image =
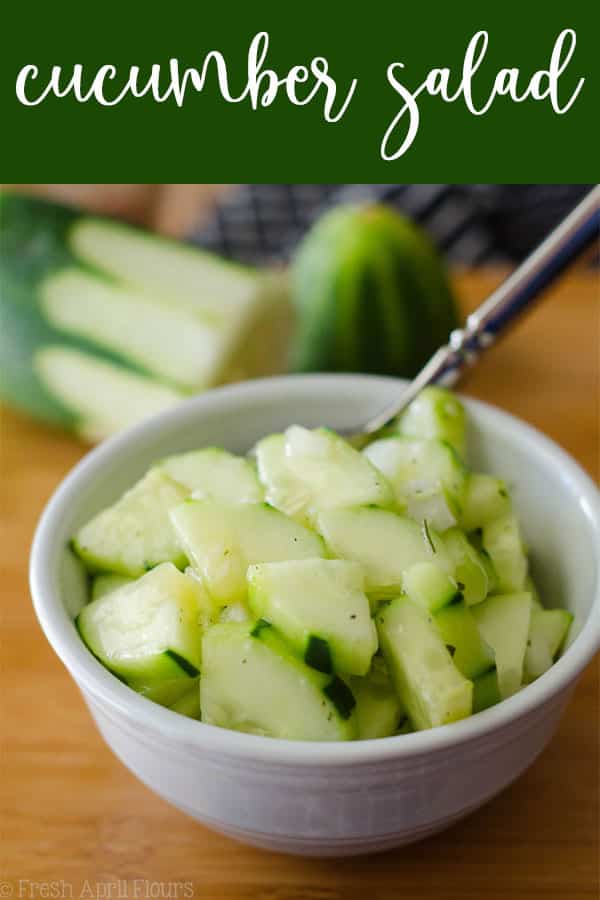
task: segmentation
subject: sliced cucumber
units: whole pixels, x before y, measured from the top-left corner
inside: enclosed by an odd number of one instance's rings
[[[200,572],[211,599],[218,607],[246,601],[247,594],[246,573],[249,566],[257,563],[275,562],[324,556],[324,546],[320,537],[267,504],[246,504],[235,505],[209,500],[189,500],[172,510],[171,518],[182,546],[193,566]]]
[[[185,564],[185,558],[180,548],[168,515],[169,510],[183,501],[189,492],[163,472],[156,470],[151,470],[112,506],[102,511],[76,533],[72,547],[91,571],[107,571],[130,576],[138,576],[161,562],[170,561],[182,569]]]
[[[311,524],[310,515],[306,512],[310,509],[311,495],[310,487],[292,473],[288,465],[286,457],[286,438],[284,434],[273,434],[261,440],[255,447],[253,452],[256,457],[259,477],[265,489],[265,498],[271,505],[307,526]]]
[[[497,672],[493,669],[477,678],[473,683],[473,713],[476,713],[495,705],[502,699],[499,690]]]
[[[402,589],[404,574],[414,563],[435,561],[444,571],[451,573],[453,569],[440,537],[432,529],[420,526],[410,519],[385,510],[359,507],[324,511],[318,515],[318,527],[333,555],[361,563],[365,570],[367,592],[379,596],[388,596],[396,594]]]
[[[472,683],[459,672],[437,628],[428,613],[405,597],[400,596],[394,599],[377,613],[376,620],[381,646],[393,681],[403,704],[416,730],[426,729],[467,717],[472,710]]]
[[[454,563],[454,576],[458,589],[463,595],[467,605],[474,605],[484,600],[489,590],[489,581],[486,569],[480,556],[462,532],[457,528],[453,528],[446,531],[443,535],[444,546]]]
[[[340,560],[311,559],[256,565],[248,569],[249,606],[256,616],[273,624],[304,659],[307,664],[324,672],[336,671],[348,674],[365,675],[369,669],[372,658],[377,649],[377,636],[364,590],[364,571],[357,563]]]
[[[499,591],[507,593],[519,592],[523,590],[528,569],[528,562],[517,519],[512,514],[499,519],[495,519],[484,526],[482,536],[482,543],[492,562],[497,578]]]
[[[270,626],[259,628],[246,624],[223,624],[212,627],[203,638],[203,673],[200,686],[202,721],[225,728],[288,739],[319,741],[349,740],[356,736],[355,701],[349,687],[337,677],[320,673],[297,658]]]
[[[193,678],[189,677],[185,678],[181,677],[172,678],[151,683],[130,678],[128,680],[128,684],[132,689],[162,706],[171,707],[192,690],[198,693],[199,689],[199,680],[197,676]]]
[[[438,530],[443,530],[456,524],[461,512],[467,471],[451,446],[440,441],[398,437],[387,437],[376,441],[366,447],[363,453],[388,479],[394,490],[397,503],[408,510],[409,515],[419,521],[426,519]]]
[[[174,711],[191,718],[198,720],[201,718],[200,697],[199,686],[196,684],[169,707]]]
[[[292,476],[305,486],[308,496],[308,502],[304,512],[313,521],[315,517],[315,511],[355,505],[373,505],[381,507],[390,507],[394,505],[393,492],[387,481],[368,459],[352,447],[342,438],[333,432],[323,428],[311,430],[298,426],[291,426],[285,433],[285,444],[286,462]]]
[[[532,602],[532,608],[530,626],[524,665],[525,669],[525,678],[527,682],[534,680],[550,668],[566,639],[573,617],[568,611],[561,609],[543,609]]]
[[[400,700],[393,686],[383,657],[377,655],[373,660],[371,668],[365,677],[354,677],[350,679],[350,686],[356,700],[356,713],[359,739],[371,739],[385,737],[395,734],[405,717]]]
[[[93,579],[90,598],[93,601],[114,591],[130,583],[135,580],[128,576],[112,574],[104,574],[97,576]]]
[[[466,432],[465,411],[463,405],[453,393],[443,388],[430,386],[419,393],[399,419],[397,427],[400,434],[410,437],[441,440],[451,445],[459,455],[463,456],[465,450]]]
[[[465,601],[459,600],[439,610],[435,617],[435,622],[456,666],[463,675],[473,681],[495,667],[495,659],[493,651],[482,638],[478,626]]]
[[[530,593],[523,592],[510,594],[492,596],[471,609],[483,639],[494,651],[500,695],[505,698],[517,692],[523,682],[523,669],[529,631],[532,604]]]
[[[502,480],[487,474],[477,473],[471,473],[468,477],[465,489],[462,511],[460,519],[460,527],[467,532],[480,528],[496,519],[509,515],[511,511],[511,501],[506,485]]]
[[[84,641],[97,658],[114,673],[135,684],[153,685],[164,680],[195,677],[200,670],[201,632],[199,621],[199,608],[202,601],[201,592],[195,582],[181,573],[171,563],[164,563],[135,582],[96,600],[84,607],[77,619],[77,626]]]
[[[429,611],[434,612],[445,606],[455,598],[458,590],[456,581],[435,562],[419,562],[408,567],[403,574],[402,579],[403,590],[411,600]]]
[[[264,498],[264,491],[253,466],[249,461],[219,448],[212,447],[171,456],[161,462],[160,468],[172,478],[181,484],[197,497],[204,497],[231,503],[252,502],[261,502]]]

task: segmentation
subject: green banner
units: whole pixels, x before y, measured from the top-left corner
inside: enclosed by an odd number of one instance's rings
[[[408,13],[405,4],[280,3],[275,11],[264,3],[217,5],[178,3],[157,5],[121,2],[98,5],[66,3],[20,8],[5,28],[2,59],[3,175],[9,181],[88,180],[90,176],[136,181],[192,181],[199,176],[208,181],[354,181],[535,182],[596,181],[598,177],[598,22],[591,3],[569,3],[556,14],[547,3],[457,4],[430,3]]]

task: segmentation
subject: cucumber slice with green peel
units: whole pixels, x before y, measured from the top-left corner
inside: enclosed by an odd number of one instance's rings
[[[447,554],[440,537],[433,529],[419,525],[411,519],[386,510],[359,507],[324,511],[318,515],[318,527],[332,555],[360,563],[365,571],[367,592],[379,596],[393,596],[402,590],[404,573],[417,562],[434,562],[450,575],[454,569]]]
[[[325,553],[323,541],[319,536],[265,503],[257,504],[248,503],[236,505],[210,500],[189,500],[171,511],[171,519],[183,548],[193,566],[201,573],[204,584],[214,604],[220,606],[245,602],[247,595],[246,573],[249,566],[258,563],[323,557]]]
[[[489,555],[497,577],[497,590],[506,593],[522,592],[528,572],[528,563],[524,545],[522,539],[519,524],[515,516],[509,515],[490,522],[483,527],[482,536],[482,546]]]
[[[442,537],[446,549],[454,564],[454,576],[458,589],[462,593],[467,605],[473,605],[483,601],[489,592],[489,581],[487,571],[479,554],[469,542],[465,535],[457,528],[453,528],[446,531]]]
[[[164,473],[157,470],[151,470],[112,506],[102,511],[76,532],[72,547],[91,571],[105,571],[136,577],[162,562],[170,561],[180,568],[185,566],[185,559],[168,516],[169,510],[182,502],[187,496],[188,491]]]
[[[459,399],[450,391],[441,387],[430,386],[421,391],[401,416],[397,424],[397,431],[404,436],[432,440],[441,440],[451,445],[460,456],[464,456],[466,437],[465,409]]]
[[[363,677],[352,677],[349,683],[353,694],[356,700],[356,714],[359,739],[371,739],[385,737],[397,733],[399,727],[405,717],[400,700],[393,686],[383,657],[374,657],[370,671]]]
[[[365,675],[369,669],[372,658],[377,649],[377,633],[370,615],[369,603],[364,592],[364,573],[362,567],[356,563],[339,560],[309,559],[251,566],[247,573],[249,606],[256,617],[272,623],[307,664],[323,672],[335,671],[348,674]]]
[[[478,626],[465,601],[460,599],[458,601],[447,606],[437,612],[434,618],[435,622],[456,666],[463,675],[473,681],[495,667],[495,659],[493,651],[482,638]]]
[[[395,506],[393,492],[387,481],[371,462],[338,435],[325,428],[311,430],[295,425],[285,431],[285,456],[287,465],[292,475],[306,487],[309,496],[308,505],[304,512],[314,521],[315,511],[357,505],[374,505],[382,508]]]
[[[253,452],[256,458],[259,478],[265,489],[265,500],[276,508],[305,525],[311,526],[311,519],[307,511],[310,507],[312,493],[309,487],[291,472],[286,457],[286,437],[283,433],[270,435],[258,442]]]
[[[186,678],[178,677],[147,684],[145,681],[138,681],[134,679],[129,679],[128,684],[133,690],[150,700],[157,703],[162,706],[171,707],[191,691],[199,692],[199,677],[188,677]]]
[[[407,508],[410,515],[418,521],[427,518],[436,529],[442,530],[455,525],[461,513],[466,476],[466,469],[451,446],[441,441],[402,437],[385,437],[367,446],[362,453],[387,477],[392,486],[398,504]]]
[[[488,672],[475,679],[473,683],[473,714],[482,711],[500,702],[502,698],[499,691],[497,671],[493,669]]]
[[[526,592],[491,596],[483,602],[471,608],[483,640],[491,647],[494,653],[500,694],[503,699],[517,692],[522,684],[524,664],[530,625],[532,604],[530,594]]]
[[[264,492],[254,468],[251,462],[219,448],[211,447],[171,456],[161,462],[158,467],[194,494],[195,497],[205,497],[230,503],[253,502],[261,502],[264,498]]]
[[[410,599],[428,611],[435,612],[453,601],[457,594],[458,589],[455,579],[450,576],[434,562],[419,562],[408,567],[403,574],[402,579],[403,590]]]
[[[43,419],[67,428],[93,441],[180,402],[188,394],[221,381],[282,371],[285,363],[291,309],[282,278],[228,262],[216,256],[109,219],[100,219],[64,206],[4,191],[0,199],[0,242],[3,250],[0,266],[2,328],[0,332],[1,394],[9,403]]]
[[[500,479],[487,474],[473,472],[469,475],[466,483],[459,526],[466,532],[481,528],[494,520],[510,514],[512,505],[506,484]]]
[[[355,700],[348,686],[336,676],[326,675],[308,666],[293,653],[273,628],[267,625],[258,630],[249,624],[217,624],[207,632],[203,640],[203,672],[200,685],[200,702],[203,722],[226,728],[286,739],[321,741],[351,740],[356,737]]]
[[[199,622],[199,608],[203,600],[198,585],[180,572],[171,563],[164,563],[136,581],[85,606],[76,620],[78,629],[84,641],[95,656],[114,673],[129,682],[148,686],[171,679],[195,677],[199,673],[201,656],[201,630]]]
[[[421,730],[452,722],[470,716],[472,708],[472,683],[459,672],[430,614],[404,596],[393,599],[378,611],[376,621],[381,647],[397,692],[415,728]]]
[[[97,575],[93,580],[90,597],[91,601],[96,600],[128,584],[132,583],[134,579],[128,576],[112,574]]]
[[[201,720],[200,696],[199,685],[195,684],[191,689],[187,691],[169,707],[174,711],[193,719]]]

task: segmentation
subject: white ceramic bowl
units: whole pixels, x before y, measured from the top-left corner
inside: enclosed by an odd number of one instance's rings
[[[490,799],[525,770],[549,741],[581,671],[600,646],[600,501],[595,486],[567,454],[546,438],[519,421],[485,404],[466,401],[471,421],[471,463],[506,478],[512,489],[545,599],[551,605],[565,605],[576,615],[572,640],[562,658],[536,682],[508,700],[470,719],[425,732],[348,744],[291,742],[237,733],[193,721],[154,704],[125,687],[92,657],[78,637],[70,615],[83,603],[83,580],[65,545],[75,529],[124,491],[156,458],[202,445],[222,445],[234,451],[245,452],[259,437],[293,423],[339,427],[360,422],[397,394],[402,384],[398,380],[358,376],[305,376],[263,380],[210,391],[95,448],[70,474],[52,497],[40,521],[31,553],[31,585],[36,611],[47,637],[77,683],[106,742],[128,768],[158,794],[208,826],[251,844],[297,854],[341,856],[382,850],[420,839],[450,825]]]

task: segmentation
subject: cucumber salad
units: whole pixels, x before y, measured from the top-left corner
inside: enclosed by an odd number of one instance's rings
[[[466,437],[465,412],[458,398],[441,388],[427,388],[397,421],[359,451],[332,431],[296,426],[261,439],[245,459],[218,448],[197,449],[160,460],[112,506],[102,511],[77,532],[71,543],[90,575],[90,598],[75,620],[81,637],[94,656],[119,679],[152,701],[212,725],[278,738],[319,741],[371,739],[431,728],[468,717],[515,693],[549,669],[565,643],[572,616],[564,609],[545,609],[529,572],[526,550],[506,485],[493,475],[468,471],[463,461]]]

